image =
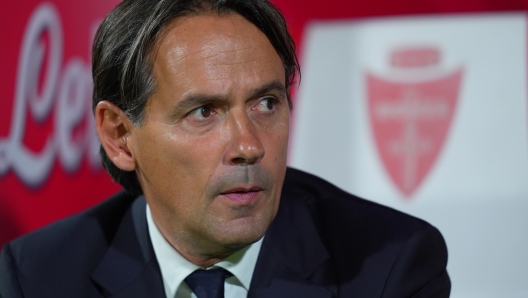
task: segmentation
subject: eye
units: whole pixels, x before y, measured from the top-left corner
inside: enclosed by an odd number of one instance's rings
[[[207,118],[208,118],[214,114],[214,112],[211,106],[207,105],[206,106],[202,106],[191,111],[189,114],[190,117],[193,117],[199,120],[204,120]]]
[[[277,99],[276,99],[272,97],[266,97],[258,102],[258,104],[253,108],[256,110],[264,112],[270,112],[274,110],[277,104]]]

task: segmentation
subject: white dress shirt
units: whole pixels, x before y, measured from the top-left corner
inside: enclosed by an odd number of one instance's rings
[[[163,236],[154,222],[148,204],[147,205],[146,212],[149,234],[160,269],[167,298],[197,298],[184,281],[187,276],[194,271],[202,268],[190,262],[177,252]],[[224,288],[226,298],[246,298],[263,239],[262,237],[259,241],[248,246],[225,259],[206,269],[213,269],[218,267],[222,267],[234,275],[225,280]]]

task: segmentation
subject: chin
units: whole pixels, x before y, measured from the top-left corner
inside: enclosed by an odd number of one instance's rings
[[[262,238],[265,234],[268,228],[272,221],[265,221],[245,218],[243,219],[238,219],[234,222],[230,222],[227,227],[223,227],[223,231],[218,231],[218,235],[222,235],[221,239],[218,241],[224,244],[223,245],[227,247],[240,249],[241,248],[256,242]]]

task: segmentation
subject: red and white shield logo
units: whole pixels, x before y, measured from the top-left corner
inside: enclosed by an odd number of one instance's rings
[[[444,144],[455,111],[462,73],[462,68],[447,74],[443,74],[438,67],[440,60],[440,51],[434,48],[424,47],[393,51],[391,58],[391,67],[396,71],[384,79],[371,74],[367,74],[369,116],[378,152],[385,167],[392,180],[408,199],[420,185],[433,166]],[[430,79],[424,77],[435,77]]]

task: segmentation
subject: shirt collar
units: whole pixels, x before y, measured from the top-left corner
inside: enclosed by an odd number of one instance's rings
[[[238,279],[245,289],[249,291],[251,281],[254,270],[258,257],[262,243],[263,239],[262,237],[260,240],[252,244],[247,246],[225,259],[214,265],[224,268],[230,272]]]
[[[174,297],[180,285],[188,275],[200,267],[190,262],[177,252],[163,236],[154,222],[149,206],[147,203],[146,210],[147,223],[150,237],[157,260],[160,268],[164,286],[167,297]],[[234,254],[212,266],[213,267],[221,267],[232,273],[247,291],[249,288],[254,270],[262,243],[263,237],[260,240],[240,250]]]

